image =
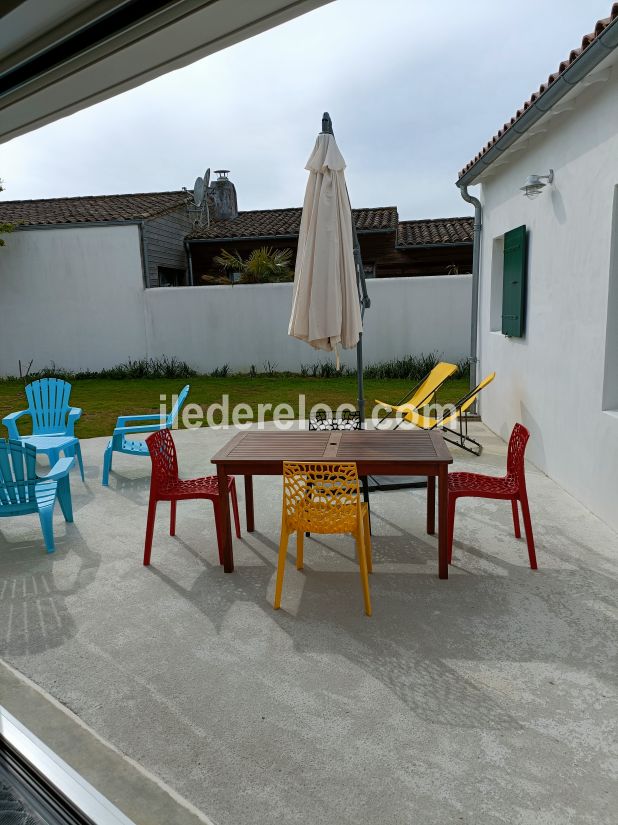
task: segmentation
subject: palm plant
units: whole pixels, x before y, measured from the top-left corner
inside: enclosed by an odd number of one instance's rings
[[[294,272],[291,268],[292,250],[288,249],[275,249],[267,247],[262,247],[252,251],[246,261],[237,251],[231,252],[222,249],[220,254],[214,257],[213,262],[223,270],[227,275],[231,276],[235,273],[240,273],[240,283],[262,283],[292,281]]]

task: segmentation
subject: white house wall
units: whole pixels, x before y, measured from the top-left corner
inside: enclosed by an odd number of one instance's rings
[[[34,370],[54,362],[61,367],[101,369],[132,357],[143,357],[146,351],[143,300],[143,280],[138,226],[87,227],[20,231],[5,236],[6,246],[0,249],[0,375],[17,374],[19,360],[26,365],[32,360]]]
[[[263,369],[269,364],[281,370],[299,370],[301,365],[334,359],[333,355],[319,352],[286,335],[292,299],[292,284],[249,285],[148,289],[144,291],[138,226],[111,226],[22,231],[6,236],[7,244],[0,252],[0,375],[16,375],[19,361],[38,370],[51,363],[72,370],[106,368],[127,360],[152,356],[176,356],[204,373],[226,364],[233,370]],[[368,286],[373,306],[366,312],[364,344],[366,363],[413,354],[436,352],[448,360],[464,359],[469,353],[469,325],[471,298],[471,275],[370,280]],[[344,363],[355,364],[355,350],[341,355]]]
[[[482,397],[482,419],[506,440],[513,424],[519,420],[532,431],[528,454],[532,461],[607,522],[618,529],[618,411],[603,410],[603,384],[606,365],[606,338],[614,192],[618,179],[618,76],[582,91],[574,109],[549,121],[547,133],[535,137],[509,162],[497,167],[482,186],[483,224],[479,334],[481,372],[497,371],[497,379]],[[503,233],[524,223],[529,229],[527,315],[525,338],[508,340],[498,331],[492,331],[491,306],[492,250],[500,257]],[[551,167],[555,173],[555,183],[532,201],[519,191],[528,174],[546,174]],[[607,368],[618,369],[618,361],[614,358]]]

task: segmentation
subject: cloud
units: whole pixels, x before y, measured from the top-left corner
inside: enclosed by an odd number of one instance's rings
[[[330,110],[339,144],[348,164],[348,182],[353,203],[360,206],[397,205],[402,219],[469,213],[454,185],[457,172],[482,146],[608,10],[608,0],[521,0],[517,6],[488,0],[380,0],[337,0],[298,19],[1,146],[0,175],[6,183],[5,199],[165,190],[189,186],[205,168],[229,168],[238,191],[240,209],[285,207],[302,204],[306,176],[304,165],[320,125],[323,109]]]

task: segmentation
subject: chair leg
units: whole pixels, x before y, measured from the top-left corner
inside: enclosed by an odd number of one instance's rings
[[[235,480],[236,479],[232,478],[232,482],[230,486],[230,494],[232,506],[234,522],[235,526],[236,537],[240,539],[241,537],[240,521],[236,488]]]
[[[361,523],[355,536],[363,593],[365,612],[367,616],[371,616],[372,612],[369,588],[368,574],[364,543],[364,531]]]
[[[284,525],[282,525],[279,548],[278,559],[276,582],[274,602],[274,609],[279,609],[281,604],[281,597],[284,575],[288,541],[289,535]]]
[[[176,532],[176,511],[177,503],[174,499],[170,503],[170,536],[175,536]]]
[[[147,567],[150,563],[153,535],[156,513],[157,500],[151,497],[149,502],[148,509],[145,543],[143,564]]]
[[[85,482],[83,462],[81,448],[81,447],[78,441],[74,448],[78,463],[80,471],[82,482]]]
[[[511,502],[512,504],[512,508],[514,528],[514,533],[516,538],[521,538],[521,533],[519,519],[518,510],[517,499],[513,498]]]
[[[538,569],[535,550],[534,540],[531,521],[529,508],[526,491],[524,490],[520,492],[520,499],[525,530],[530,564],[531,569],[535,570]]]
[[[303,570],[304,564],[304,534],[302,530],[297,530],[296,535],[296,566],[297,570]]]
[[[222,526],[220,514],[219,500],[213,500],[215,524],[216,530],[217,542],[220,565],[223,565],[224,561],[223,556],[223,550],[224,538],[221,527]]]
[[[452,495],[448,495],[447,520],[447,552],[448,564],[452,563],[454,532],[455,510],[457,497]]]
[[[368,572],[370,575],[373,571],[372,560],[371,535],[368,510],[363,514],[363,529],[365,553]]]
[[[47,552],[51,553],[55,551],[54,537],[53,532],[53,503],[52,506],[46,506],[39,510],[40,523]]]
[[[111,470],[112,462],[112,453],[113,451],[111,445],[106,448],[104,455],[102,478],[102,486],[109,486],[109,474]]]
[[[68,475],[58,481],[57,495],[58,499],[66,522],[73,523],[73,518],[72,503],[69,478]]]

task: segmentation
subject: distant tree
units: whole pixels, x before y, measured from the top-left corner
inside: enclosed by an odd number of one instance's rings
[[[222,249],[220,254],[213,259],[213,263],[217,266],[229,277],[236,273],[240,274],[240,283],[263,283],[292,281],[294,274],[291,268],[292,250],[288,249],[279,250],[266,247],[262,247],[252,251],[246,260],[236,251],[232,252]]]
[[[4,246],[5,242],[1,235],[12,232],[15,228],[15,224],[8,223],[4,223],[0,222],[0,246]],[[0,192],[4,191],[4,188],[2,180],[0,180]]]

